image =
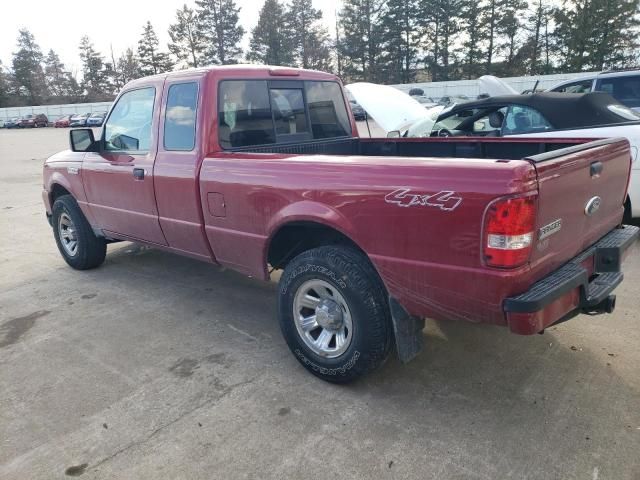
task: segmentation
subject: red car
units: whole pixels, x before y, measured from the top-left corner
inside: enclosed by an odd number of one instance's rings
[[[65,115],[55,120],[54,125],[55,128],[64,128],[69,127],[71,115]]]
[[[296,359],[313,374],[332,382],[348,382],[381,365],[394,344],[401,361],[408,361],[422,349],[424,317],[503,325],[518,334],[531,335],[580,312],[607,313],[615,308],[614,288],[622,281],[621,264],[638,234],[638,228],[621,225],[631,162],[629,142],[621,139],[601,140],[522,138],[359,138],[340,80],[331,74],[286,68],[238,66],[209,68],[158,75],[129,82],[120,94],[97,140],[90,128],[70,131],[71,149],[52,156],[44,163],[44,203],[60,253],[69,266],[79,270],[97,267],[104,262],[108,242],[125,240],[142,243],[267,280],[274,269],[282,269],[278,292],[279,321],[285,338]]]

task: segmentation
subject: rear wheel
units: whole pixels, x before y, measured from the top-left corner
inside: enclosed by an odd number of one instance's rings
[[[84,270],[97,267],[103,263],[106,255],[106,243],[104,239],[96,236],[77,203],[71,195],[63,195],[55,201],[52,210],[52,223],[54,231],[54,236],[59,250],[65,261],[75,269]]]
[[[375,369],[387,358],[391,345],[391,325],[388,306],[384,289],[375,271],[365,256],[354,249],[340,246],[325,246],[306,251],[297,256],[287,265],[280,281],[279,308],[280,325],[287,344],[299,362],[313,374],[324,380],[336,383],[344,383],[352,381]]]

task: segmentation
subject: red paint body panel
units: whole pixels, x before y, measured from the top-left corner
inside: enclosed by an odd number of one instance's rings
[[[622,141],[540,163],[524,159],[504,160],[456,158],[344,155],[303,155],[222,151],[217,141],[217,92],[221,79],[269,79],[268,67],[216,67],[153,77],[132,82],[124,91],[151,85],[156,88],[152,150],[144,156],[66,152],[52,157],[45,166],[45,203],[50,212],[50,195],[55,183],[67,188],[80,204],[93,227],[113,238],[141,241],[202,260],[222,264],[251,276],[267,279],[267,254],[270,241],[281,227],[292,222],[316,222],[340,231],[368,254],[389,292],[413,315],[508,325],[514,333],[534,334],[577,307],[579,300],[574,290],[536,313],[504,315],[503,300],[528,290],[533,283],[559,267],[620,223],[630,160],[628,143]],[[564,228],[543,243],[536,241],[530,263],[516,269],[504,270],[485,266],[482,255],[484,214],[489,204],[497,198],[532,193],[539,193],[536,230],[561,216]],[[199,92],[195,149],[189,152],[166,151],[162,143],[166,92],[171,83],[197,81]],[[449,192],[461,202],[453,208],[430,205],[404,206],[384,198],[399,188],[421,196]],[[537,143],[539,139],[427,139],[362,140],[363,145],[378,142],[418,143],[426,145],[446,142],[515,143]],[[595,194],[603,197],[602,215],[588,219],[583,213],[585,203]],[[293,80],[339,80],[333,75],[299,70]],[[589,178],[589,163],[600,160],[605,166],[599,178]],[[133,179],[133,167],[146,169],[144,182]],[[68,165],[81,166],[81,175],[68,175]],[[576,145],[580,141],[559,139],[555,142]],[[277,80],[287,79],[287,71],[280,71]],[[356,123],[351,117],[352,134],[356,137]]]

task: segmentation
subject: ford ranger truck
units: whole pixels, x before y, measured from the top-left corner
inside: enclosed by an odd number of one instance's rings
[[[638,228],[621,225],[631,162],[629,144],[624,138],[589,141],[574,139],[444,138],[360,138],[340,81],[335,75],[313,71],[263,66],[222,66],[163,74],[131,81],[118,95],[97,137],[90,128],[70,131],[70,149],[51,156],[44,164],[44,202],[60,254],[71,267],[83,271],[103,264],[109,242],[134,241],[268,280],[273,269],[283,270],[279,281],[278,312],[282,332],[295,358],[312,373],[331,382],[349,382],[378,367],[394,347],[402,361],[408,361],[422,349],[424,317],[504,325],[516,334],[531,335],[580,312],[607,313],[615,308],[614,288],[622,281],[621,263],[638,235]]]

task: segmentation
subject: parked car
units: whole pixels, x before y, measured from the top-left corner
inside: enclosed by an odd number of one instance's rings
[[[2,119],[0,119],[0,128],[5,128],[5,121]]]
[[[433,99],[433,98],[422,95],[415,95],[411,97],[413,98],[419,102],[423,107],[428,109],[436,106],[440,104]]]
[[[588,138],[624,137],[630,141],[633,164],[629,194],[625,206],[626,219],[640,216],[640,114],[621,104],[607,94],[599,92],[584,94],[541,93],[528,95],[499,96],[455,106],[441,113],[428,132],[419,133],[415,132],[414,136],[518,136]]]
[[[355,120],[359,121],[367,119],[366,118],[366,112],[355,100],[351,100],[349,101],[351,109],[351,110],[355,119]]]
[[[38,114],[34,115],[30,114],[24,116],[20,119],[19,126],[22,128],[27,128],[46,127],[48,124],[48,118],[43,114]]]
[[[640,111],[640,70],[628,70],[624,71],[609,71],[597,73],[587,74],[576,79],[567,80],[548,89],[551,92],[576,93],[585,93],[597,91],[608,93],[619,102],[635,110]]]
[[[439,99],[438,104],[444,106],[449,106],[457,104],[465,103],[469,101],[469,98],[465,95],[456,95],[454,96],[444,96]]]
[[[5,128],[9,129],[14,128],[20,128],[20,122],[21,118],[19,117],[13,117],[5,122]]]
[[[70,123],[71,115],[64,115],[55,120],[54,125],[55,128],[65,128],[70,126]]]
[[[86,126],[97,127],[102,126],[104,119],[106,115],[106,112],[97,112],[91,114],[86,121]]]
[[[631,154],[627,140],[468,138],[359,139],[338,78],[333,75],[288,68],[233,66],[164,74],[132,81],[123,88],[97,140],[91,128],[70,130],[70,149],[49,157],[43,167],[43,200],[61,256],[74,269],[97,268],[105,259],[107,242],[127,240],[151,245],[267,280],[272,269],[283,269],[277,294],[280,326],[294,357],[313,374],[332,383],[352,381],[383,363],[393,344],[402,361],[408,361],[421,350],[425,317],[505,325],[516,334],[535,334],[576,312],[605,313],[615,309],[613,290],[622,280],[621,264],[640,229],[621,225]]]
[[[90,116],[92,114],[88,113],[84,113],[86,114],[75,114],[71,116],[69,126],[72,127],[81,127],[86,126],[87,120]]]

